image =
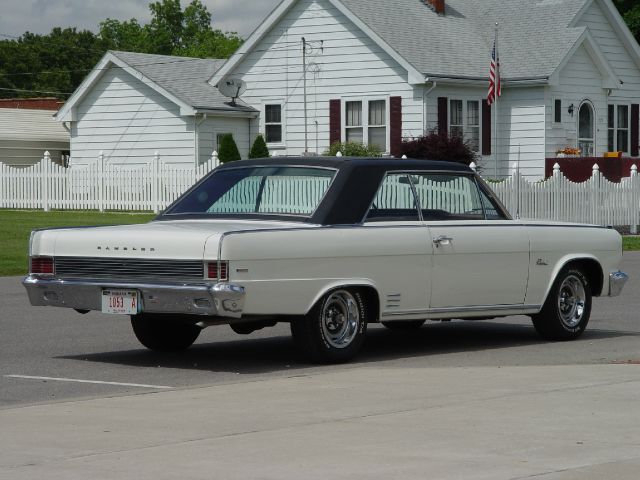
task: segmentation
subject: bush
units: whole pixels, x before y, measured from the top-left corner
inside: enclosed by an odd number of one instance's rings
[[[468,141],[457,135],[450,136],[446,133],[442,133],[434,129],[425,135],[413,140],[403,142],[401,148],[401,154],[405,155],[409,158],[448,161],[468,165],[476,160],[476,155],[473,151]]]
[[[260,158],[266,158],[270,157],[270,153],[267,147],[263,136],[260,133],[256,138],[251,148],[249,155],[249,159]]]
[[[381,157],[382,153],[379,147],[372,145],[366,145],[356,142],[335,142],[330,146],[328,150],[324,151],[322,155],[329,156],[335,156],[340,151],[344,156],[367,157]]]
[[[225,134],[221,136],[219,148],[218,157],[221,163],[225,163],[233,161],[240,160],[241,158],[239,151],[235,142],[231,134]]]

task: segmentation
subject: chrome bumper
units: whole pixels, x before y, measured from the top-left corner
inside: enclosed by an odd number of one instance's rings
[[[610,283],[609,294],[610,297],[614,297],[620,295],[621,292],[628,279],[629,278],[627,274],[621,271],[610,273],[610,277],[609,282]]]
[[[116,282],[93,280],[72,280],[52,279],[31,275],[24,278],[22,282],[26,289],[31,304],[35,306],[52,306],[73,308],[79,310],[101,310],[102,289],[120,289],[137,290],[140,294],[143,312],[158,313],[173,313],[240,318],[244,309],[245,293],[244,287],[228,283],[206,284],[155,284]]]

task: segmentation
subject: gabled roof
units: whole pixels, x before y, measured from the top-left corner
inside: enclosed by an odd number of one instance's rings
[[[56,119],[62,121],[73,120],[73,108],[91,89],[105,72],[114,66],[121,68],[164,96],[180,107],[182,115],[193,115],[198,112],[222,112],[230,114],[255,114],[256,110],[238,100],[232,106],[230,99],[221,95],[217,89],[208,83],[208,79],[224,64],[226,60],[208,59],[114,51],[108,51],[56,115]]]
[[[546,83],[582,42],[593,43],[583,27],[576,27],[571,23],[594,0],[446,0],[445,15],[438,15],[421,0],[327,0],[359,27],[408,71],[410,83],[423,83],[426,79],[487,80],[496,22],[499,28],[499,51],[502,79],[508,82],[528,81]],[[230,73],[241,60],[299,0],[283,0],[256,30],[233,57],[209,81],[213,85]],[[588,45],[588,49],[608,81],[612,70],[599,50]]]

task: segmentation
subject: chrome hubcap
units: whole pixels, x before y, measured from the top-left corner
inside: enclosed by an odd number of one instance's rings
[[[339,348],[344,348],[350,345],[357,333],[358,329],[359,312],[357,303],[352,294],[345,290],[341,290],[332,293],[324,303],[321,315],[321,323],[323,332],[327,341],[332,347]]]
[[[585,288],[582,281],[576,275],[571,275],[565,278],[560,288],[558,298],[558,309],[560,318],[564,325],[570,328],[576,328],[580,323],[584,313],[586,298]]]

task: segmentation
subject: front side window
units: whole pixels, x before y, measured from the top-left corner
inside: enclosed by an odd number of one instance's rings
[[[453,220],[481,220],[485,219],[483,206],[479,194],[477,185],[472,177],[467,176],[444,174],[422,174],[411,176],[414,183],[424,221]]]
[[[479,152],[480,146],[480,102],[476,100],[467,100],[451,99],[449,103],[449,134],[452,136],[459,136],[468,141],[472,151]]]
[[[629,153],[629,105],[608,105],[608,151],[621,151],[625,153]]]
[[[371,205],[365,221],[371,222],[382,221],[419,221],[419,216],[414,194],[410,182],[410,177],[406,174],[389,174],[384,179]]]
[[[375,145],[383,152],[387,151],[387,104],[386,100],[357,100],[357,101],[345,101],[345,137],[346,141],[361,143],[367,145]]]
[[[282,133],[282,105],[278,104],[267,104],[265,107],[265,139],[266,143],[282,143],[283,136]]]
[[[318,206],[327,191],[336,172],[330,169],[280,166],[268,167],[250,167],[221,170],[214,173],[165,213],[169,215],[210,214],[221,214],[242,215],[251,214],[311,216]]]

